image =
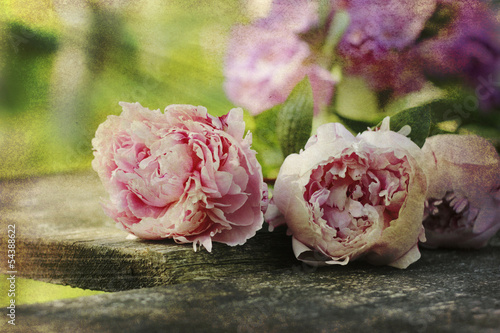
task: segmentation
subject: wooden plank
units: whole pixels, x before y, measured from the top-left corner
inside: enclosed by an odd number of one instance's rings
[[[210,281],[194,281],[182,284],[134,290],[28,306],[21,306],[17,309],[19,316],[18,325],[42,332],[196,332],[423,332],[497,332],[500,327],[500,284],[498,284],[500,247],[492,247],[479,251],[425,251],[423,259],[405,271],[386,267],[377,267],[357,262],[344,266],[337,266],[308,270],[292,268],[247,274]]]
[[[0,184],[2,201],[0,206],[1,228],[6,231],[8,224],[16,224],[16,270],[20,276],[85,288],[112,291],[179,283],[195,280],[215,278],[288,267],[295,262],[291,248],[290,239],[285,235],[284,230],[272,233],[262,230],[244,245],[234,247],[215,243],[211,254],[204,250],[194,252],[191,244],[177,244],[171,240],[157,241],[127,240],[127,233],[117,228],[114,222],[103,213],[99,200],[107,195],[94,172],[58,175],[21,181],[6,181]],[[6,251],[2,251],[2,262],[6,262]],[[2,233],[2,242],[6,241],[7,233]]]

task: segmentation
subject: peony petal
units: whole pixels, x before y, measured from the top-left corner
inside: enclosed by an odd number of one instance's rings
[[[264,215],[265,222],[266,221],[269,225],[269,231],[271,232],[277,227],[285,224],[286,223],[285,219],[283,215],[274,203],[270,203],[268,206],[267,210]]]
[[[243,109],[239,108],[235,108],[230,110],[226,117],[226,121],[228,124],[227,133],[234,138],[240,140],[243,138],[245,130],[245,124],[243,118]]]
[[[421,255],[417,244],[414,244],[416,245],[409,250],[409,251],[399,258],[392,262],[387,264],[390,266],[401,269],[405,269],[411,264],[415,262],[419,259],[420,259]]]
[[[348,257],[341,259],[337,259],[331,258],[317,251],[315,251],[296,239],[295,237],[292,237],[292,247],[296,258],[309,265],[314,266],[337,265],[346,265],[349,261]]]

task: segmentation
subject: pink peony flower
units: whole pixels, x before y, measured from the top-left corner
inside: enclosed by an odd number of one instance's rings
[[[211,251],[212,241],[225,243],[232,246],[242,244],[262,227],[263,219],[263,198],[267,198],[267,189],[254,151],[250,149],[252,139],[250,132],[244,137],[245,126],[242,109],[232,109],[226,116],[216,117],[209,115],[204,107],[187,105],[169,105],[163,114],[158,110],[152,111],[138,104],[120,103],[123,109],[121,116],[110,116],[98,129],[92,143],[95,151],[92,165],[111,197],[104,205],[105,212],[123,229],[141,238],[148,239],[172,238],[179,243],[192,242],[195,250],[198,244]]]
[[[446,135],[437,135],[428,138],[422,149],[425,155],[428,165],[428,173],[429,185],[423,223],[425,229],[427,241],[424,246],[434,247],[479,248],[485,246],[490,238],[500,229],[500,159],[494,147],[486,140],[478,136]]]
[[[362,258],[373,264],[387,264],[402,269],[419,259],[418,240],[423,240],[424,232],[421,221],[423,213],[426,185],[425,173],[421,167],[421,150],[407,137],[389,130],[389,118],[385,118],[380,131],[367,131],[355,137],[340,124],[331,123],[320,126],[317,131],[317,135],[312,137],[300,153],[290,155],[285,159],[275,185],[273,201],[282,213],[293,239],[293,248],[297,258],[312,265],[335,264],[345,265],[351,260]]]
[[[317,3],[302,0],[292,5],[283,1],[275,1],[269,16],[256,22],[252,25],[242,26],[237,26],[233,29],[228,48],[224,70],[225,79],[224,87],[228,98],[234,103],[245,108],[254,115],[258,114],[285,101],[297,83],[308,76],[312,87],[316,113],[329,104],[332,97],[335,82],[330,72],[316,63],[308,44],[299,38],[298,33],[305,31],[318,20],[316,9]]]

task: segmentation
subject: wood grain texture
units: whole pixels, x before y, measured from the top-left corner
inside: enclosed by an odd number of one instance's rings
[[[469,252],[464,255],[460,252],[439,252],[429,256],[425,252],[427,259],[407,270],[399,270],[388,267],[375,267],[357,261],[345,267],[338,266],[315,269],[296,268],[255,273],[217,279],[98,295],[37,305],[21,306],[18,310],[22,315],[20,322],[40,332],[286,332],[482,332],[497,332],[500,327],[500,287],[498,280],[500,269],[497,264],[500,252],[497,248],[493,251]]]
[[[128,233],[117,228],[112,220],[104,215],[99,200],[106,195],[97,177],[92,173],[60,175],[22,181],[2,182],[1,229],[6,230],[8,224],[16,224],[16,260],[19,276],[90,289],[113,291],[180,283],[195,280],[217,278],[251,272],[264,271],[291,266],[294,262],[290,241],[283,230],[269,234],[267,227],[242,246],[231,247],[224,244],[215,243],[210,254],[204,249],[194,252],[191,244],[177,244],[171,240],[151,241],[126,239]]]

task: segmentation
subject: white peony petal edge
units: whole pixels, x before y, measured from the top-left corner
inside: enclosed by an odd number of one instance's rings
[[[347,257],[343,260],[336,260],[332,258],[332,260],[322,260],[318,258],[320,260],[316,260],[298,259],[301,255],[309,253],[316,258],[318,252],[312,250],[306,245],[301,242],[294,237],[292,237],[292,246],[294,254],[297,259],[309,265],[318,267],[322,266],[331,265],[346,265],[349,261],[349,257]]]

